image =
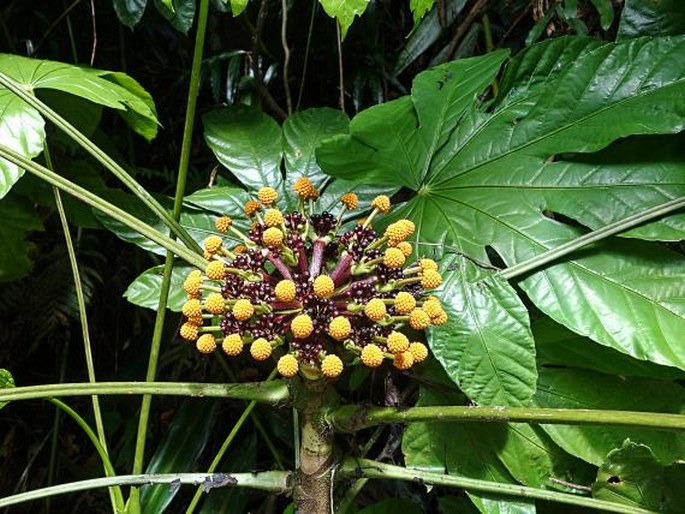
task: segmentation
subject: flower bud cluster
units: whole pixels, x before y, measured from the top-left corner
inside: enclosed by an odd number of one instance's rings
[[[402,329],[409,328],[419,331],[447,322],[447,316],[436,296],[426,296],[426,291],[440,286],[442,281],[437,264],[430,259],[422,258],[410,263],[413,249],[408,239],[414,234],[415,226],[411,221],[403,219],[390,224],[381,236],[371,226],[372,219],[391,210],[390,198],[382,195],[373,199],[371,215],[351,229],[341,232],[343,214],[358,207],[357,195],[349,192],[341,197],[339,214],[310,212],[319,192],[305,176],[294,182],[294,189],[300,199],[299,210],[284,214],[276,206],[278,192],[266,186],[258,191],[256,200],[249,200],[244,207],[245,214],[254,222],[249,233],[241,233],[227,216],[216,219],[217,235],[208,236],[203,252],[209,261],[204,270],[194,270],[187,277],[183,286],[189,298],[182,308],[185,321],[180,330],[181,338],[194,342],[199,352],[212,353],[219,348],[230,357],[248,353],[259,362],[278,355],[277,368],[282,377],[292,377],[299,373],[308,378],[340,376],[345,366],[359,362],[370,368],[377,368],[387,361],[404,371],[427,358],[428,350],[423,343],[409,340]]]

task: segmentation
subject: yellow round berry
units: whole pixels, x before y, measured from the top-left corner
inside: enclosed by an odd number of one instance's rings
[[[406,259],[405,255],[400,249],[391,247],[386,249],[383,258],[383,264],[389,268],[400,268],[404,263]]]
[[[403,334],[399,332],[393,331],[388,336],[386,340],[386,345],[390,353],[396,354],[407,351],[409,347],[409,341],[407,337]]]
[[[405,257],[409,257],[411,254],[413,250],[411,244],[405,241],[401,241],[395,246],[403,253]]]
[[[205,273],[208,278],[212,280],[222,280],[225,276],[224,262],[216,260],[209,263],[206,268]]]
[[[426,258],[424,258],[419,260],[418,264],[422,271],[429,270],[438,270],[438,266],[436,262],[434,260]]]
[[[362,350],[361,355],[361,359],[363,364],[371,368],[375,368],[381,365],[383,361],[384,356],[382,350],[377,345],[373,344],[367,344]]]
[[[304,200],[310,199],[314,199],[318,198],[318,192],[311,182],[307,177],[300,177],[294,182],[293,187],[294,191]]]
[[[351,210],[355,210],[358,206],[358,196],[352,192],[344,194],[340,197],[340,200],[347,209]]]
[[[221,293],[211,293],[206,299],[204,303],[204,307],[206,311],[212,314],[218,315],[223,313],[225,309],[225,301]]]
[[[208,254],[212,255],[219,251],[222,246],[223,241],[222,241],[221,237],[212,235],[207,238],[204,243],[204,249]]]
[[[202,311],[201,304],[200,300],[196,299],[192,299],[185,302],[182,308],[182,312],[186,317],[191,318],[191,317],[195,318],[202,316]]]
[[[380,195],[372,199],[371,206],[376,209],[382,213],[387,213],[390,208],[390,200],[388,196],[384,195]]]
[[[441,310],[435,317],[431,317],[431,320],[432,324],[437,326],[442,325],[446,323],[448,319],[448,317],[445,311],[441,309]]]
[[[230,356],[235,356],[239,355],[242,351],[243,347],[243,341],[239,333],[230,334],[224,338],[222,344],[222,348],[225,353]]]
[[[251,318],[255,311],[254,307],[249,300],[245,299],[239,299],[233,306],[232,313],[235,318],[240,321],[245,321]]]
[[[364,310],[365,315],[372,321],[379,321],[385,317],[386,313],[386,308],[385,303],[380,299],[376,298],[371,300],[365,305]]]
[[[309,337],[313,331],[313,323],[311,317],[307,314],[300,314],[294,318],[291,322],[291,330],[295,338],[299,339],[303,339]]]
[[[280,229],[275,227],[271,227],[264,231],[262,238],[263,243],[267,246],[275,247],[281,245],[283,241],[283,234]]]
[[[393,364],[396,368],[402,370],[406,370],[410,368],[414,363],[414,359],[413,354],[409,351],[405,351],[394,355]]]
[[[258,338],[253,341],[250,347],[250,353],[255,360],[262,361],[266,359],[271,356],[272,351],[272,347],[270,343],[264,338]]]
[[[402,229],[406,235],[405,238],[406,238],[412,235],[415,231],[415,225],[412,221],[405,219],[403,219],[398,221],[402,227]]]
[[[210,334],[204,334],[198,338],[196,342],[196,348],[202,353],[208,354],[214,352],[216,349],[216,341],[214,335]]]
[[[409,347],[409,351],[412,355],[415,363],[419,363],[424,361],[428,356],[428,350],[426,346],[422,343],[418,342],[412,342]]]
[[[202,326],[203,322],[203,318],[201,314],[197,315],[191,316],[187,318],[187,322],[190,324],[196,325],[198,327]]]
[[[398,314],[406,314],[410,312],[414,309],[416,305],[416,301],[414,297],[410,293],[402,291],[395,296],[393,305],[395,309]]]
[[[232,224],[232,219],[227,216],[223,216],[215,219],[215,226],[218,231],[223,234],[227,233]]]
[[[439,287],[442,283],[442,278],[439,272],[435,270],[431,269],[427,269],[422,272],[421,278],[421,286],[425,289],[429,289]]]
[[[396,243],[406,240],[409,236],[413,234],[415,227],[411,221],[407,220],[400,220],[396,222],[389,225],[386,229],[384,235]]]
[[[260,203],[254,200],[249,200],[245,203],[244,207],[244,211],[247,216],[250,217],[258,211],[261,210],[262,207]]]
[[[314,281],[313,285],[314,293],[317,297],[322,299],[329,298],[333,294],[335,287],[334,281],[327,275],[319,275]]]
[[[190,295],[196,295],[200,293],[200,287],[202,283],[202,274],[200,270],[192,270],[189,274],[184,282],[183,287],[186,293]]]
[[[194,341],[198,339],[198,327],[195,323],[187,322],[181,326],[180,333],[181,337],[186,340],[190,341]]]
[[[257,195],[259,199],[263,204],[268,205],[272,204],[277,198],[278,194],[276,190],[270,187],[261,187],[258,192]]]
[[[237,254],[241,254],[246,252],[247,251],[247,247],[246,246],[242,244],[238,244],[233,250],[234,253]]]
[[[434,298],[424,300],[422,308],[429,316],[431,318],[437,317],[443,310],[438,299]]]
[[[330,378],[336,378],[342,373],[343,369],[343,362],[338,356],[333,354],[330,354],[325,357],[321,363],[321,371],[324,376]]]
[[[333,318],[329,324],[328,331],[329,335],[335,339],[339,341],[346,339],[349,335],[351,331],[351,324],[347,317],[341,316],[337,316]]]
[[[291,354],[286,354],[279,359],[277,363],[277,369],[280,374],[285,377],[290,378],[296,375],[299,368],[299,364],[295,356]]]
[[[421,308],[416,308],[410,312],[409,317],[409,323],[411,327],[416,330],[423,330],[430,326],[431,322],[430,316]]]
[[[285,302],[290,302],[294,300],[296,295],[296,286],[294,282],[290,280],[282,280],[277,283],[275,290],[275,296],[278,301]]]
[[[276,227],[281,225],[285,222],[283,215],[279,210],[275,209],[267,209],[264,214],[263,217],[264,224],[268,227]]]

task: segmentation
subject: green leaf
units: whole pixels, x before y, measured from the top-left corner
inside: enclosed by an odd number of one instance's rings
[[[480,433],[480,426],[467,423],[410,423],[406,429],[402,439],[402,449],[407,467],[497,482],[514,483],[513,478],[492,450],[492,444],[503,444],[503,438],[493,441],[488,441]],[[421,387],[417,406],[423,406],[456,404],[457,400],[456,396]]]
[[[147,4],[147,0],[113,0],[113,6],[116,14],[120,21],[129,28],[133,28],[141,20]]]
[[[210,112],[203,117],[205,140],[219,161],[251,191],[267,185],[283,193],[283,178],[279,167],[282,155],[281,136],[281,129],[275,121],[258,109],[244,106],[237,106]]]
[[[195,0],[154,0],[155,6],[160,14],[177,30],[185,34],[187,34],[193,24],[196,2]]]
[[[319,2],[328,16],[337,19],[340,26],[341,34],[341,38],[344,39],[348,30],[352,23],[355,16],[361,16],[367,8],[370,0],[319,0]]]
[[[31,91],[53,90],[71,94],[97,104],[117,110],[129,121],[136,120],[132,128],[148,138],[155,137],[157,122],[154,106],[151,99],[133,79],[122,74],[88,68],[52,61],[33,59],[7,54],[0,54],[0,70]],[[44,121],[38,112],[4,88],[0,86],[0,137],[5,145],[31,159],[41,152],[45,136]],[[0,198],[5,195],[23,173],[15,165],[0,159]]]
[[[592,3],[597,10],[600,16],[600,24],[603,30],[608,30],[613,22],[614,16],[613,4],[611,0],[591,0]]]
[[[606,375],[587,371],[553,368],[541,368],[534,402],[538,407],[640,411],[685,414],[685,391],[681,386],[671,382]],[[671,462],[685,455],[685,435],[680,432],[659,431],[635,428],[582,426],[542,425],[546,433],[565,451],[595,465],[601,465],[606,455],[628,438],[638,443],[647,444],[662,462]]]
[[[616,502],[652,510],[660,510],[660,499],[664,480],[663,473],[663,467],[658,461],[648,446],[633,443],[626,439],[622,447],[611,451],[598,470],[597,479],[592,488],[592,493],[595,498]]]
[[[0,367],[0,389],[4,389],[11,388],[15,387],[14,379],[11,373],[6,369]],[[1,409],[10,402],[4,401],[6,402],[0,402],[0,409]]]
[[[192,399],[184,402],[169,425],[146,470],[147,474],[155,474],[181,472],[191,469],[196,464],[212,432],[213,422],[220,402],[212,400],[202,400]],[[178,490],[167,485],[142,486],[141,501],[142,511],[148,514],[157,514],[163,512],[173,499]]]
[[[368,181],[389,181],[411,188],[416,194],[400,211],[411,216],[419,228],[416,240],[440,244],[486,262],[486,246],[494,250],[508,266],[522,262],[580,236],[585,230],[562,221],[566,219],[607,224],[622,218],[620,211],[645,209],[685,193],[682,178],[664,185],[658,197],[652,197],[655,182],[650,167],[634,162],[629,175],[601,165],[590,165],[577,155],[596,152],[629,135],[678,133],[685,128],[685,38],[634,39],[623,43],[594,44],[570,38],[555,44],[544,44],[529,51],[542,58],[535,66],[523,55],[513,69],[516,80],[504,78],[507,94],[487,110],[472,100],[489,84],[498,64],[492,56],[449,63],[456,79],[445,81],[433,72],[430,89],[422,73],[415,81],[413,95],[362,112],[350,122],[350,136],[339,136],[323,144],[317,155],[324,171],[338,176],[348,166],[368,176]],[[538,308],[573,331],[637,358],[685,369],[685,346],[674,344],[685,331],[685,264],[680,257],[657,246],[636,242],[611,241],[587,250],[525,278],[520,284]],[[442,119],[419,100],[422,92],[433,90],[448,98],[464,92],[462,84],[471,80],[481,83],[474,93],[446,111]],[[490,74],[474,76],[464,68],[476,69],[483,58],[489,60]],[[573,198],[587,198],[581,212]],[[419,245],[419,253],[431,250]],[[681,169],[675,164],[672,177]]]
[[[232,218],[234,226],[245,231],[249,229],[251,224],[244,214],[244,206],[247,201],[254,198],[254,196],[239,188],[228,186],[216,186],[199,190],[184,198],[184,205],[197,209],[207,211],[207,216],[213,218],[217,216],[228,216]]]
[[[128,287],[123,296],[132,304],[151,309],[158,310],[159,302],[159,293],[162,283],[164,265],[160,265],[150,268],[137,277]],[[193,268],[186,266],[177,265],[173,267],[171,278],[169,294],[167,302],[167,308],[176,312],[180,312],[184,303],[187,299],[183,286],[186,277]]]
[[[643,36],[661,36],[685,34],[685,11],[682,7],[682,0],[625,0],[622,12],[617,36],[617,40],[621,40]]]
[[[430,11],[434,4],[436,0],[410,0],[410,8],[413,14],[414,25],[416,26],[418,24],[428,11]]]
[[[471,492],[467,492],[467,495],[482,514],[536,514],[536,506],[534,501],[522,501],[490,494],[483,494]]]
[[[403,499],[391,498],[379,502],[358,511],[358,514],[397,514],[398,512],[404,514],[423,514],[424,512],[423,507],[412,501]]]
[[[447,277],[441,295],[448,318],[447,324],[441,327],[434,327],[429,333],[428,341],[433,353],[451,378],[472,401],[484,405],[523,405],[528,404],[535,390],[536,376],[534,341],[529,327],[528,312],[515,291],[506,281],[494,273],[484,271],[468,260],[458,256],[452,256],[446,259]]]
[[[232,13],[234,17],[240,15],[246,8],[248,4],[248,0],[230,0],[230,4]]]
[[[0,244],[0,283],[16,280],[27,276],[33,268],[33,263],[29,255],[34,247],[33,243],[26,242],[28,231],[43,230],[42,223],[32,204],[24,199],[20,199],[12,197],[7,197],[0,202]]]
[[[638,360],[615,350],[598,344],[569,330],[546,317],[531,324],[536,345],[537,361],[539,365],[563,366],[574,367],[614,375],[642,377],[669,380],[685,378],[685,372],[677,368],[657,365],[646,361]]]

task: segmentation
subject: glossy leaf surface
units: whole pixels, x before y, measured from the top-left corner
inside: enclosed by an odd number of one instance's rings
[[[534,401],[537,406],[551,408],[570,408],[639,411],[685,414],[685,388],[672,382],[635,378],[625,378],[586,371],[552,368],[548,369],[542,368],[539,372],[539,379]],[[685,455],[685,435],[681,432],[658,431],[645,429],[617,427],[554,425],[543,425],[544,429],[556,443],[567,452],[595,465],[601,465],[609,451],[620,446],[625,439],[629,438],[634,442],[648,445],[659,459],[665,462],[671,462]]]
[[[685,10],[680,0],[625,0],[620,22],[617,40],[642,36],[660,36],[685,34]]]
[[[481,58],[460,60],[418,75],[411,95],[362,112],[351,121],[350,134],[326,141],[317,154],[323,170],[336,176],[351,167],[370,181],[391,181],[412,189],[416,194],[394,216],[410,216],[419,228],[416,240],[436,243],[487,262],[486,245],[494,249],[508,266],[525,261],[585,233],[583,229],[564,222],[565,217],[594,228],[623,218],[627,210],[633,213],[685,194],[682,164],[669,162],[670,178],[655,187],[653,167],[620,161],[620,148],[608,150],[619,164],[594,164],[588,156],[627,136],[677,133],[685,127],[685,38],[643,38],[616,44],[601,44],[582,38],[566,38],[535,46],[512,61],[502,81],[504,94],[488,111],[473,101],[486,88],[505,56],[493,52]],[[637,358],[685,369],[685,347],[674,343],[685,330],[685,262],[666,250],[642,242],[611,242],[586,250],[526,278],[520,284],[537,307],[571,330]],[[634,231],[633,237],[658,238],[664,231],[675,237],[682,229],[682,218],[669,219],[650,236]],[[429,252],[432,248],[419,246],[419,252]]]
[[[535,365],[535,347],[529,325],[528,312],[515,291],[508,282],[492,272],[480,269],[472,262],[459,256],[449,256],[445,261],[447,279],[440,296],[448,316],[449,323],[443,327],[435,327],[429,333],[428,341],[433,352],[448,374],[474,402],[484,405],[526,405],[533,396],[537,376]]]

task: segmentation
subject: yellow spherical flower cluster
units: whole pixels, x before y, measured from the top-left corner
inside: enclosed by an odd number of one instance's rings
[[[349,192],[350,193],[343,194],[340,198],[341,203],[349,210],[355,210],[358,206],[358,198],[355,193]]]
[[[257,196],[260,202],[261,202],[265,205],[270,205],[278,198],[278,194],[276,190],[270,187],[263,187],[258,190]]]
[[[318,191],[307,177],[300,177],[294,182],[293,187],[294,191],[304,200],[313,199],[317,199],[319,195]]]
[[[348,223],[344,218],[345,211],[359,208],[359,199],[355,193],[342,194],[336,213],[314,211],[314,201],[320,194],[308,178],[300,177],[292,186],[301,200],[295,212],[282,211],[277,204],[279,195],[273,187],[262,187],[257,193],[257,199],[245,203],[245,214],[250,218],[251,228],[244,230],[226,215],[215,219],[217,234],[210,235],[204,242],[204,252],[209,261],[204,270],[193,270],[182,284],[188,298],[181,309],[185,318],[179,335],[205,354],[213,353],[219,345],[226,356],[240,356],[247,344],[251,358],[261,362],[273,358],[280,375],[289,379],[301,373],[303,379],[336,378],[349,366],[358,363],[371,368],[379,368],[385,361],[403,372],[429,358],[426,344],[409,341],[404,329],[421,330],[447,322],[447,315],[437,298],[428,296],[423,290],[439,287],[443,280],[434,261],[420,256],[412,259],[413,247],[408,241],[417,229],[409,219],[391,222],[381,236],[371,225],[375,217],[388,213],[391,207],[390,199],[383,194],[374,198],[367,217],[357,223]],[[241,243],[232,248],[226,246],[222,234],[229,234]]]
[[[299,364],[297,358],[291,354],[288,354],[281,356],[277,363],[277,369],[279,373],[283,376],[287,378],[291,378],[297,374],[299,368]]]
[[[264,213],[263,218],[264,224],[268,227],[278,227],[284,223],[284,218],[281,212],[277,209],[267,209]]]

